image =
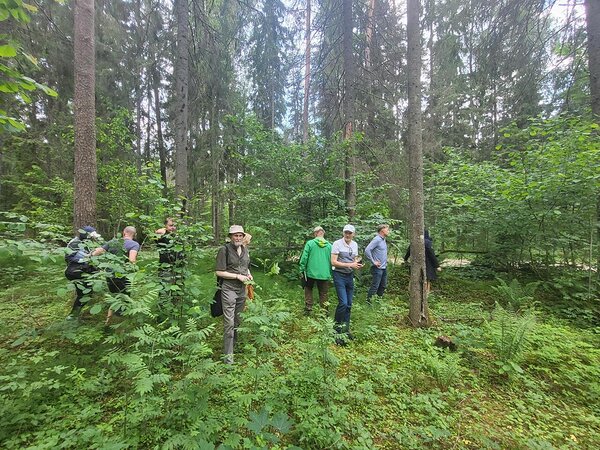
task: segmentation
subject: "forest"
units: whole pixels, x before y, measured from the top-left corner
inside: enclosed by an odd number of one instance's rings
[[[600,0],[0,0],[0,448],[13,449],[596,449],[600,444]],[[309,275],[311,244],[325,255],[325,278]],[[216,297],[222,300],[223,318],[212,314]]]

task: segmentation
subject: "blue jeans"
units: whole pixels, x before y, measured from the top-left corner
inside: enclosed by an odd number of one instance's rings
[[[333,270],[333,278],[334,284],[338,298],[338,305],[335,312],[335,316],[336,328],[338,332],[347,332],[349,328],[350,319],[354,288],[354,280],[353,273],[343,273]]]
[[[370,270],[372,275],[372,282],[367,294],[367,303],[371,303],[371,298],[376,292],[379,297],[383,296],[385,289],[387,285],[387,269],[381,269],[373,265]]]

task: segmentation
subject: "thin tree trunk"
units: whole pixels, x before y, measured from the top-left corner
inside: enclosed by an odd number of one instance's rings
[[[75,67],[74,86],[74,127],[75,135],[74,170],[74,228],[78,229],[86,225],[96,225],[96,196],[97,174],[96,150],[95,113],[95,56],[94,23],[95,17],[94,0],[76,0],[74,12],[74,63]]]
[[[375,125],[373,101],[373,74],[371,68],[372,65],[371,56],[373,46],[374,22],[375,0],[369,0],[369,4],[367,14],[366,39],[365,56],[365,75],[368,88],[368,92],[366,102],[366,106],[368,114],[367,125],[370,130],[375,130]]]
[[[345,197],[347,210],[350,222],[354,219],[356,212],[356,197],[355,160],[353,139],[354,115],[354,75],[355,69],[353,55],[353,29],[352,0],[343,0],[342,10],[343,22],[343,51],[344,85],[343,110],[344,124],[343,137],[346,151],[345,166]]]
[[[176,195],[183,199],[184,207],[189,193],[188,158],[188,92],[189,70],[188,50],[189,44],[188,0],[175,0],[175,12],[177,25],[178,29],[177,34],[177,49],[175,71],[176,84],[175,95],[175,101],[176,105],[175,114],[175,179]]]
[[[309,106],[311,63],[311,0],[307,0],[305,39],[306,46],[305,51],[305,65],[304,88],[303,119],[303,142],[307,144],[309,137]]]
[[[600,0],[585,0],[586,16],[587,42],[589,68],[591,103],[592,112],[594,116],[594,120],[600,125]],[[597,246],[600,247],[600,193],[597,193],[596,206],[596,226]],[[598,276],[600,277],[600,250],[598,250],[597,255],[596,267]]]
[[[160,78],[156,64],[153,64],[153,86],[155,110],[157,133],[157,140],[159,155],[160,170],[163,187],[163,193],[166,193],[167,187],[167,181],[166,164],[167,166],[166,155],[162,131],[162,127],[161,110],[159,88],[160,82]]]
[[[426,280],[424,230],[423,158],[422,145],[421,82],[421,46],[420,23],[420,0],[407,0],[407,45],[408,95],[408,134],[407,138],[409,157],[409,195],[411,232],[410,237],[411,254],[410,301],[409,319],[412,325],[416,327],[428,326],[430,322],[425,284]]]
[[[135,158],[137,171],[138,175],[141,175],[141,165],[142,158],[141,137],[142,133],[141,126],[141,117],[142,113],[141,102],[141,91],[140,87],[136,85],[135,94],[136,121],[136,139]]]
[[[209,132],[211,137],[210,143],[212,163],[211,203],[212,221],[214,240],[215,246],[221,243],[221,229],[222,225],[221,218],[221,206],[220,185],[221,163],[220,152],[218,148],[218,128],[215,121],[217,104],[219,96],[217,95],[211,106],[210,117],[210,128]]]
[[[372,43],[373,37],[374,23],[373,19],[375,6],[375,0],[369,0],[369,4],[367,14],[366,40],[365,55],[365,66],[368,72],[370,71],[371,65],[371,57]]]
[[[151,119],[152,111],[152,88],[149,74],[148,72],[146,91],[147,89],[147,107],[146,114],[147,118],[146,129],[146,133],[145,150],[144,155],[145,163],[149,163],[151,160],[151,141],[152,123]]]

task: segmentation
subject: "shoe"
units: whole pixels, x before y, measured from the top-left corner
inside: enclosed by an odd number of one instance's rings
[[[304,312],[304,316],[311,316],[312,312],[313,311],[309,309],[305,309]]]
[[[67,317],[65,319],[69,321],[74,320],[80,319],[79,318],[81,311],[81,307],[73,307],[71,311]]]
[[[224,360],[223,359],[224,364],[229,365],[233,365],[234,363],[234,358],[232,354],[227,354],[229,355],[225,355]]]
[[[347,338],[350,340],[354,340],[355,338],[353,334],[351,332],[347,332]]]
[[[338,346],[344,347],[348,344],[347,343],[344,338],[336,338],[335,340],[335,344]]]

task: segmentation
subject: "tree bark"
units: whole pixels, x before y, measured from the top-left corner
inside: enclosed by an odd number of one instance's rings
[[[211,199],[212,225],[215,245],[221,244],[221,230],[222,226],[221,213],[221,152],[219,148],[218,137],[218,127],[216,123],[219,95],[216,95],[214,100],[211,105],[210,116],[210,139],[212,166]]]
[[[371,53],[373,36],[374,24],[373,18],[374,14],[375,4],[375,0],[369,0],[369,4],[367,14],[366,40],[365,55],[365,66],[368,72],[370,71],[371,65]]]
[[[307,144],[309,137],[309,105],[311,60],[311,0],[307,0],[305,39],[306,46],[305,51],[305,65],[304,88],[303,119],[303,142]]]
[[[407,0],[407,35],[408,105],[408,133],[407,138],[409,158],[409,189],[410,223],[411,273],[409,289],[410,300],[409,321],[415,327],[422,327],[430,325],[427,297],[425,286],[426,279],[425,260],[424,227],[423,161],[422,142],[421,85],[421,63],[420,6],[420,0]]]
[[[176,195],[183,199],[184,207],[184,211],[189,191],[188,160],[188,93],[189,71],[189,58],[188,53],[189,41],[188,0],[175,0],[175,12],[177,25],[178,29],[177,34],[177,43],[175,71],[176,86],[175,93],[175,102],[176,106],[175,113],[175,179]]]
[[[95,17],[94,0],[76,0],[74,11],[74,133],[75,140],[74,159],[74,226],[75,230],[87,225],[96,225],[97,218],[96,213],[97,167],[96,156],[95,105],[95,48],[94,23]]]
[[[162,131],[162,126],[161,109],[159,89],[160,83],[160,76],[156,64],[153,64],[153,87],[155,110],[157,133],[157,142],[159,155],[160,171],[163,187],[163,193],[166,193],[167,187],[167,180],[166,167],[167,163],[166,158],[166,153],[164,145],[164,141]]]
[[[136,119],[136,142],[135,157],[136,165],[138,176],[141,176],[142,170],[142,161],[141,134],[142,136],[141,124],[142,106],[141,108],[142,98],[142,91],[140,86],[138,82],[135,89],[135,97]]]
[[[343,0],[342,8],[343,28],[343,41],[344,92],[343,101],[343,111],[344,123],[343,138],[346,155],[345,162],[345,199],[349,220],[352,221],[356,214],[356,195],[355,160],[353,139],[354,115],[354,85],[355,81],[354,76],[355,70],[353,54],[353,29],[352,0]]]
[[[146,93],[147,99],[146,120],[147,118],[146,127],[146,138],[144,152],[144,161],[147,165],[152,159],[151,152],[151,145],[152,123],[151,118],[152,112],[153,94],[150,77],[150,73],[147,73],[147,78]]]
[[[590,83],[591,103],[591,107],[595,122],[600,125],[600,0],[585,0],[587,39],[588,60]],[[596,245],[600,248],[600,193],[598,193],[596,204]],[[598,276],[600,277],[600,250],[597,253],[596,267]]]

